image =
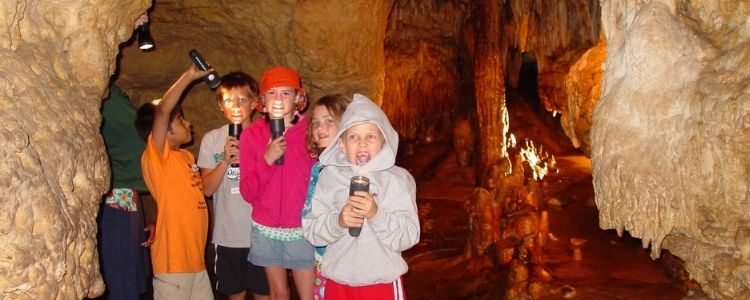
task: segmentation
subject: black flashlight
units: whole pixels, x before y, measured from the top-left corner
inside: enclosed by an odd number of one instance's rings
[[[189,52],[189,56],[197,68],[201,71],[205,71],[210,68],[208,64],[205,60],[196,49],[191,49]],[[221,79],[215,71],[204,77],[204,80],[208,86],[212,89],[214,89],[220,85]]]
[[[230,123],[228,128],[228,132],[229,136],[231,136],[239,140],[242,130],[242,124],[240,123]],[[230,165],[232,166],[230,167],[239,167],[239,163],[234,163]]]
[[[155,45],[154,41],[151,35],[148,22],[142,22],[137,28],[139,48],[143,51],[147,51],[153,49]]]
[[[362,176],[355,176],[350,179],[350,183],[349,196],[354,196],[355,192],[360,191],[369,192],[370,182],[368,177]],[[357,237],[360,235],[362,227],[348,227],[348,231],[351,237]]]
[[[284,119],[282,118],[270,118],[269,121],[270,128],[272,139],[275,139],[282,136],[285,130]],[[282,156],[275,161],[276,166],[277,165],[281,165],[284,161],[284,157]]]

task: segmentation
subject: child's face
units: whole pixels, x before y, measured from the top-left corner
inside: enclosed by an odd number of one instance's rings
[[[274,87],[266,91],[263,97],[265,107],[270,117],[275,118],[279,118],[290,115],[294,109],[298,94],[294,88],[290,87]]]
[[[168,133],[168,138],[172,145],[179,146],[188,143],[192,140],[191,124],[186,120],[182,114],[178,114],[173,120],[170,124],[170,129]]]
[[[385,142],[382,133],[377,125],[368,122],[352,126],[343,133],[338,142],[339,149],[346,155],[349,162],[355,165],[361,166],[366,164],[380,152]]]
[[[337,122],[331,114],[327,107],[323,105],[317,105],[312,109],[311,122],[313,141],[321,148],[324,148],[330,145],[338,130],[338,126]]]
[[[233,123],[247,123],[252,112],[252,94],[248,86],[244,86],[234,87],[228,90],[222,88],[222,98],[219,104],[224,115],[227,120]]]

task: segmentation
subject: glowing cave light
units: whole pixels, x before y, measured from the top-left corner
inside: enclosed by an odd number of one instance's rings
[[[524,145],[520,150],[519,155],[521,156],[522,160],[528,162],[529,165],[532,171],[533,178],[536,180],[542,180],[545,175],[549,173],[550,169],[554,169],[556,164],[554,157],[543,151],[542,147],[536,149],[532,141],[526,138]]]
[[[510,133],[508,140],[508,148],[512,148],[516,147],[517,141],[517,140],[514,134],[512,133]]]

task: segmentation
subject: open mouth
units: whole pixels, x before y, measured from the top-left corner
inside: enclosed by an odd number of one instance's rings
[[[364,165],[368,163],[370,159],[370,157],[369,153],[361,152],[362,153],[358,153],[356,157],[357,159],[357,164],[360,166]]]

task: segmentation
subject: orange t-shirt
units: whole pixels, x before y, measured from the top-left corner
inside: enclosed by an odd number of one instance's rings
[[[158,211],[157,215],[155,236],[151,249],[153,273],[191,273],[205,270],[204,257],[204,250],[206,245],[208,226],[208,214],[200,174],[193,155],[189,151],[181,149],[172,151],[165,142],[164,151],[160,154],[150,135],[141,161],[144,179],[157,204]]]

